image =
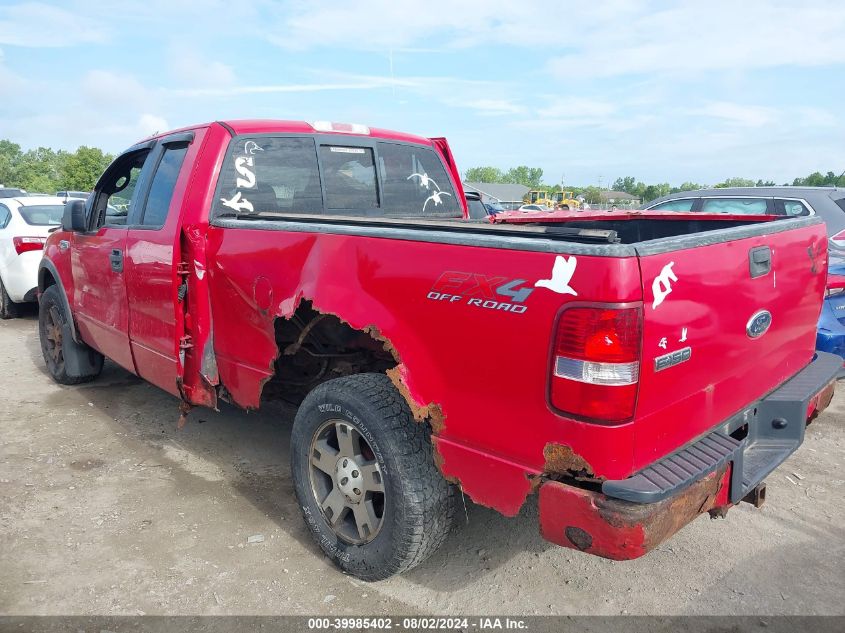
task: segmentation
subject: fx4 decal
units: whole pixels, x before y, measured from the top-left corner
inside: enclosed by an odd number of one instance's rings
[[[427,299],[451,303],[460,302],[469,306],[494,310],[500,310],[518,314],[526,312],[528,307],[523,304],[535,289],[526,281],[528,280],[457,271],[445,271],[438,279],[427,294]]]

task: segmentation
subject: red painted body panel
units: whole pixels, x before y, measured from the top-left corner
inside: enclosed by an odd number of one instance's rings
[[[109,257],[113,249],[125,251],[127,233],[125,229],[105,227],[93,234],[72,233],[68,236],[71,246],[71,274],[74,280],[73,294],[69,299],[73,308],[78,330],[84,340],[123,367],[134,372],[135,368],[128,337],[129,307],[123,276],[111,269]]]
[[[467,271],[510,280],[517,270],[520,278],[535,280],[549,277],[556,257],[549,254],[350,236],[210,227],[208,237],[214,335],[221,380],[240,406],[258,407],[262,382],[270,377],[276,352],[272,323],[277,315],[291,315],[300,299],[309,299],[319,311],[338,315],[357,330],[373,326],[394,345],[411,381],[408,387],[420,406],[437,402],[446,415],[443,437],[458,445],[503,456],[532,473],[544,470],[543,447],[552,441],[570,445],[601,474],[612,478],[629,474],[631,465],[631,439],[625,427],[612,429],[564,419],[550,411],[546,401],[550,339],[555,315],[569,298],[538,287],[525,302],[527,310],[521,314],[426,298],[436,280],[446,271]],[[580,289],[578,300],[600,302],[641,300],[637,259],[578,256],[578,270],[571,282]],[[254,289],[258,277],[267,278],[272,289],[273,310],[263,314],[256,304]],[[491,397],[495,385],[508,385]]]
[[[138,375],[161,388],[178,396],[177,375],[178,337],[177,330],[180,307],[176,299],[179,281],[174,264],[180,256],[179,235],[183,219],[181,209],[194,170],[188,168],[181,171],[176,184],[165,224],[161,229],[131,228],[127,231],[126,249],[124,260],[124,277],[129,304],[129,337]],[[185,165],[194,165],[203,141],[205,129],[194,129],[195,137],[185,157]]]
[[[539,485],[543,535],[564,545],[561,530],[571,526],[591,532],[594,544],[585,550],[615,558],[631,558],[646,552],[655,541],[628,511],[596,493],[544,478],[570,469],[548,463],[551,448],[573,459],[592,481],[624,478],[708,431],[803,368],[811,358],[825,277],[826,253],[823,227],[817,226],[647,256],[579,255],[570,284],[578,296],[535,286],[536,281],[550,279],[558,255],[537,251],[485,247],[359,235],[212,226],[208,216],[230,133],[221,123],[197,127],[171,203],[169,220],[160,231],[103,229],[94,235],[54,233],[44,251],[58,270],[83,339],[133,371],[192,404],[215,406],[219,394],[246,408],[257,408],[278,354],[274,327],[277,319],[290,317],[304,299],[320,312],[334,314],[357,330],[373,332],[396,352],[402,390],[414,408],[443,411],[434,428],[439,467],[474,500],[512,516]],[[548,401],[554,323],[562,308],[570,303],[642,305],[644,315],[638,401],[633,421],[612,426],[573,420],[552,410]],[[495,220],[517,223],[595,219],[689,219],[681,212],[502,214]],[[370,136],[434,146],[443,157],[457,192],[463,190],[446,140],[373,129]],[[315,134],[307,123],[280,121],[230,121],[236,134],[274,133]],[[708,502],[672,515],[690,520],[703,508],[726,506],[727,472],[704,479]],[[750,279],[748,253],[756,245],[772,248],[773,271],[757,279]],[[750,316],[761,308],[773,314],[771,330],[758,342],[745,333]],[[531,291],[516,311],[490,289],[507,282]],[[693,350],[688,361],[655,373],[654,358],[688,344]],[[126,272],[119,280],[109,272],[108,251],[123,239],[126,249]],[[661,303],[654,306],[654,282],[670,263],[675,278]],[[717,214],[715,220],[769,221],[773,218]],[[652,508],[646,522],[666,517],[665,504]],[[57,248],[59,239],[72,240],[72,259]],[[606,510],[620,516],[624,529],[607,522]],[[186,302],[176,298],[182,280],[189,282]]]
[[[666,454],[667,450],[684,444],[760,398],[807,365],[813,357],[816,331],[826,277],[825,236],[812,227],[786,233],[780,233],[641,258],[644,304],[643,358],[637,411],[634,470],[638,470]],[[772,249],[772,271],[753,280],[749,274],[749,250],[763,245]],[[671,283],[672,290],[655,309],[652,282],[670,262],[678,280]],[[752,315],[763,308],[772,313],[772,325],[763,338],[751,339],[745,329]],[[692,354],[688,361],[657,373],[653,358],[690,346]],[[808,257],[808,247],[818,255]]]
[[[672,498],[654,504],[636,504],[610,499],[601,494],[553,481],[546,482],[540,488],[539,497],[541,534],[543,538],[559,545],[614,560],[627,560],[639,558],[655,548],[696,517],[710,510],[724,514],[730,506],[728,499],[730,472],[730,468],[718,473],[712,473]]]

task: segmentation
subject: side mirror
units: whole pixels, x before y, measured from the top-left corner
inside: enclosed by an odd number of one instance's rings
[[[85,201],[80,199],[70,199],[65,205],[62,222],[62,229],[66,231],[81,232],[85,232],[87,229]]]

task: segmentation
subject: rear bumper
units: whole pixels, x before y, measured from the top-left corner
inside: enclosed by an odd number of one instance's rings
[[[540,522],[542,536],[552,542],[615,560],[631,559],[644,555],[703,512],[721,513],[750,493],[803,442],[807,420],[828,406],[832,397],[834,382],[842,366],[842,358],[820,351],[808,366],[777,389],[727,421],[711,433],[625,480],[604,481],[601,492],[579,488],[556,481],[546,481],[540,488]]]

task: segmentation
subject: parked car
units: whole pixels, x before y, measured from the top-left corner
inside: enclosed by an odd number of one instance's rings
[[[43,247],[50,230],[60,224],[65,204],[61,199],[53,197],[43,197],[39,198],[27,197],[3,198],[0,202],[0,318],[5,319],[17,316],[19,304],[36,301],[38,269]]]
[[[489,215],[495,215],[505,211],[504,207],[501,203],[493,201],[488,202],[484,203]]]
[[[27,196],[26,190],[18,188],[0,187],[0,198],[9,198]]]
[[[829,187],[785,187],[750,187],[705,189],[673,193],[656,199],[643,208],[651,210],[680,211],[713,213],[718,212],[745,213],[753,215],[766,214],[792,217],[810,215],[820,215],[827,226],[828,236],[837,241],[841,246],[845,246],[845,188]]]
[[[550,209],[547,207],[541,205],[531,204],[524,204],[519,207],[517,211],[526,212],[548,212]]]
[[[55,196],[63,198],[66,202],[69,199],[87,199],[90,192],[74,191],[62,190],[64,191],[57,191]]]
[[[817,349],[837,355],[845,359],[845,251],[841,252],[832,249],[829,262],[827,285],[825,296],[819,320],[816,344]],[[845,378],[845,361],[840,372],[837,378]]]
[[[834,187],[745,187],[740,188],[708,189],[674,193],[653,201],[645,208],[652,210],[698,212],[721,212],[793,216],[818,215],[825,221],[828,236],[833,243],[832,248],[845,248],[845,189]],[[845,368],[845,325],[841,324],[837,315],[845,316],[845,300],[841,287],[829,288],[819,319],[817,338],[817,349],[839,355]],[[841,271],[841,259],[845,254],[840,254],[835,269]],[[835,273],[831,269],[831,275],[838,277],[842,272]],[[845,377],[844,369],[839,377]]]
[[[551,542],[615,560],[641,557],[704,511],[720,515],[744,499],[762,503],[765,478],[802,444],[807,414],[829,405],[839,358],[814,350],[816,321],[824,290],[827,239],[817,217],[782,218],[691,214],[667,222],[664,214],[498,214],[489,222],[471,222],[458,170],[447,141],[345,124],[230,120],[188,128],[146,139],[115,158],[88,199],[68,202],[60,230],[50,234],[39,270],[39,336],[47,370],[59,384],[92,381],[108,358],[181,399],[181,411],[225,400],[251,410],[277,397],[301,400],[291,432],[290,464],[295,493],[306,525],[325,554],[346,572],[366,580],[381,579],[418,565],[442,544],[453,520],[455,491],[508,516],[515,516],[531,494],[538,494],[540,533]],[[129,201],[123,223],[114,222],[107,210],[116,196]]]

